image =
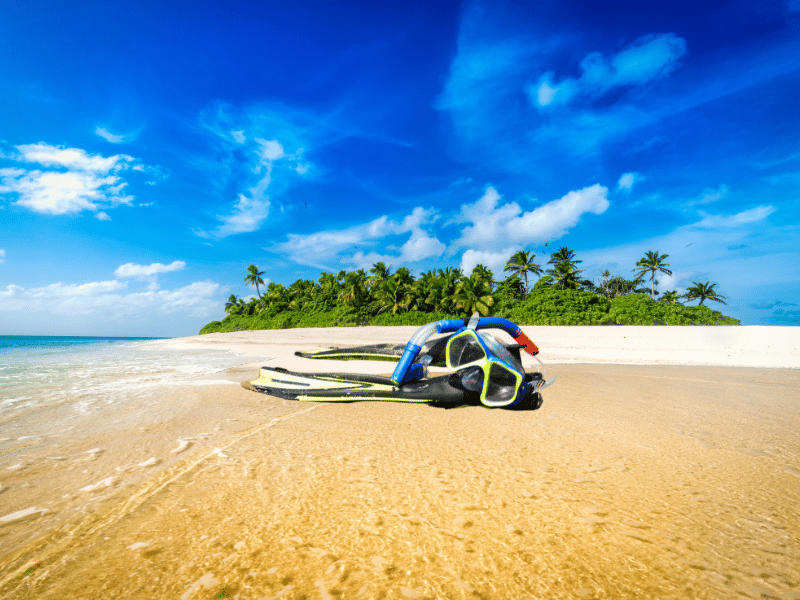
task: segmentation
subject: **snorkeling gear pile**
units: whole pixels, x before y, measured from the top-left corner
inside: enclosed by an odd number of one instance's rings
[[[516,324],[499,317],[481,317],[476,313],[469,319],[440,320],[421,327],[405,346],[386,344],[348,348],[324,348],[311,353],[295,352],[297,356],[316,359],[351,360],[400,360],[390,377],[350,373],[295,373],[282,368],[261,367],[259,379],[241,384],[248,389],[286,399],[305,401],[395,401],[447,405],[476,404],[478,400],[487,408],[537,406],[542,401],[538,393],[556,380],[546,381],[540,372],[526,373],[522,365],[520,349],[535,357],[539,352],[538,348]],[[493,336],[478,330],[491,328],[500,329],[511,335],[517,344],[503,344]],[[427,377],[430,365],[447,367],[449,374]],[[452,334],[431,340],[432,335]]]

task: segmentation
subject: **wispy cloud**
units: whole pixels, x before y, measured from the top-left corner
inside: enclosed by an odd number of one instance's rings
[[[728,195],[730,191],[729,186],[722,184],[717,188],[707,188],[696,198],[688,203],[689,206],[693,205],[714,203]]]
[[[332,269],[334,264],[353,264],[361,268],[367,267],[379,261],[400,263],[405,262],[417,262],[433,256],[439,256],[445,251],[445,245],[425,229],[436,220],[437,216],[434,211],[417,207],[399,223],[385,215],[366,223],[339,230],[322,231],[311,234],[287,234],[287,241],[264,249],[284,255],[297,263],[325,269]],[[410,233],[407,240],[399,246],[385,244],[385,239]],[[382,244],[389,253],[365,252],[356,248],[374,245]]]
[[[611,144],[627,140],[632,148],[641,148],[649,140],[655,139],[651,125],[794,71],[800,66],[795,42],[787,40],[785,45],[735,48],[693,60],[688,43],[676,33],[645,31],[631,41],[607,40],[577,30],[567,33],[546,28],[541,20],[520,21],[509,19],[501,4],[474,2],[465,8],[449,76],[435,106],[451,117],[454,136],[449,149],[458,159],[502,173],[518,173],[544,181],[552,180],[555,173],[568,176],[584,167],[595,169],[615,154],[602,152]],[[739,122],[748,118],[742,111],[725,113],[726,120]],[[685,137],[691,133],[683,129],[678,133]]]
[[[597,278],[603,268],[627,277],[632,277],[635,262],[648,251],[656,251],[670,256],[667,260],[673,273],[672,277],[659,275],[660,290],[673,289],[683,292],[694,281],[711,281],[720,283],[720,291],[732,300],[731,304],[743,304],[748,295],[758,291],[760,286],[782,282],[796,281],[793,254],[785,249],[780,240],[795,238],[798,234],[797,227],[789,228],[772,226],[767,219],[775,210],[772,206],[757,206],[737,213],[710,215],[678,227],[668,233],[623,244],[588,250],[578,250],[582,260],[586,278]]]
[[[129,143],[135,140],[139,132],[137,131],[133,133],[123,134],[115,134],[108,130],[107,128],[98,126],[94,131],[95,134],[101,137],[110,143],[116,144],[125,143]]]
[[[731,215],[707,215],[700,221],[691,226],[695,229],[717,229],[732,228],[761,221],[776,211],[775,207],[768,205],[759,206]]]
[[[201,128],[215,152],[214,161],[199,160],[198,165],[211,176],[214,185],[228,193],[231,188],[238,189],[235,202],[226,204],[224,212],[215,215],[220,224],[214,228],[194,230],[199,237],[218,239],[237,234],[258,231],[268,219],[276,196],[280,196],[298,177],[307,176],[314,166],[303,157],[309,145],[314,143],[318,136],[326,134],[324,126],[321,131],[314,129],[314,117],[285,107],[259,106],[241,110],[222,104],[215,104],[201,114]]]
[[[0,169],[0,194],[17,194],[16,204],[39,213],[57,215],[72,214],[84,211],[95,212],[98,219],[105,220],[111,218],[103,211],[122,204],[131,204],[134,197],[124,192],[128,183],[120,177],[120,172],[127,170],[135,158],[122,154],[106,157],[77,148],[66,148],[40,143],[16,146],[18,153],[10,157],[20,163],[36,163],[48,168],[47,170],[12,167]]]
[[[679,60],[686,52],[686,41],[672,33],[658,35],[648,34],[638,39],[615,55],[609,58],[598,52],[589,53],[580,63],[581,75],[577,78],[566,78],[556,81],[554,72],[550,71],[540,77],[539,83],[528,87],[527,91],[533,105],[541,109],[551,109],[569,104],[581,96],[597,97],[616,87],[640,85],[669,74],[677,68]]]
[[[4,249],[0,249],[0,263],[1,265],[4,261],[5,262],[6,251]]]

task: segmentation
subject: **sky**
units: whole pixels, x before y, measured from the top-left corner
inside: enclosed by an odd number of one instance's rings
[[[631,278],[635,264],[648,250],[667,254],[672,276],[659,275],[659,289],[684,291],[695,282],[714,282],[729,304],[713,306],[749,325],[799,325],[800,312],[800,0],[657,2],[570,0],[531,2],[262,2],[35,1],[0,4],[0,333],[13,335],[190,336],[211,320],[222,319],[228,295],[251,296],[255,290],[243,282],[250,264],[258,265],[266,283],[318,278],[322,271],[369,269],[377,260],[413,271],[485,264],[502,280],[504,264],[515,251],[531,250],[544,268],[551,253],[565,246],[575,251],[586,278],[599,281],[602,269]]]

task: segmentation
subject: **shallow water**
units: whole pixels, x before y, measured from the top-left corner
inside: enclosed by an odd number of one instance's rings
[[[0,525],[6,567],[0,577],[3,597],[38,598],[373,598],[800,598],[800,461],[799,372],[755,369],[573,366],[552,368],[559,377],[538,411],[516,412],[470,407],[449,410],[389,403],[310,404],[282,401],[234,387],[214,386],[165,390],[152,407],[159,415],[121,417],[108,433],[93,432],[100,448],[65,447],[63,460],[47,467],[55,490],[40,492],[41,501],[18,504],[17,510],[49,508]],[[229,379],[245,379],[256,374],[230,372]],[[121,462],[134,466],[122,472],[111,467]]]

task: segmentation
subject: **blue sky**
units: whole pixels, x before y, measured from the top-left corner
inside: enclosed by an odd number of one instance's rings
[[[684,290],[694,281],[713,281],[730,302],[722,310],[750,325],[800,323],[800,0],[768,2],[473,2],[44,2],[4,3],[0,15],[0,333],[171,336],[195,334],[203,324],[222,317],[226,297],[253,293],[242,281],[251,262],[265,271],[265,279],[286,284],[331,270],[367,268],[379,260],[419,273],[432,267],[488,265],[499,279],[508,256],[521,248],[534,251],[541,265],[561,245],[576,250],[588,277],[598,280],[602,268],[630,277],[635,263],[648,249],[668,254],[673,277],[661,277],[660,289]]]

